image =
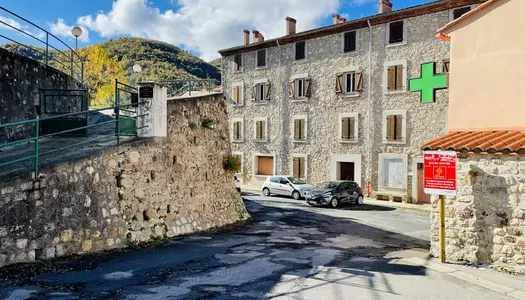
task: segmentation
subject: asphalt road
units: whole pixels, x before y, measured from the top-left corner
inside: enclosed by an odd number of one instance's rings
[[[427,213],[369,205],[344,207],[340,209],[311,208],[302,201],[273,197],[245,194],[245,203],[255,222],[225,232],[174,239],[154,248],[91,256],[27,266],[17,266],[0,269],[0,299],[244,299],[426,299],[508,299],[502,295],[414,264],[401,264],[390,258],[399,250],[428,247],[430,221]]]

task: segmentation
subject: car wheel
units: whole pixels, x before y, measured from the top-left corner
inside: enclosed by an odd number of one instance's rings
[[[266,196],[270,196],[270,190],[268,188],[264,188],[263,191],[263,195]]]
[[[292,196],[293,199],[295,200],[299,200],[301,196],[299,192],[297,191],[293,191]]]
[[[363,205],[364,201],[363,196],[358,196],[357,201],[356,199],[356,204],[359,205]]]
[[[335,197],[331,198],[331,199],[329,203],[330,207],[335,208],[337,208],[339,206],[339,202],[337,198]]]

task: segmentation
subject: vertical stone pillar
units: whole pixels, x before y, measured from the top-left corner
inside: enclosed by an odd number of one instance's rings
[[[167,137],[167,87],[155,82],[139,82],[138,85],[139,95],[139,99],[138,114],[140,116],[137,120],[137,129],[138,127],[137,133],[139,137]]]

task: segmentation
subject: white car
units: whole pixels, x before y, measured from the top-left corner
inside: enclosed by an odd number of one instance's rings
[[[235,186],[239,193],[240,191],[241,193],[241,183],[239,178],[235,175],[234,176],[234,182]]]
[[[271,176],[266,179],[262,186],[262,191],[264,196],[268,196],[272,194],[278,195],[291,196],[294,200],[299,200],[302,196],[304,199],[306,192],[314,188],[314,186],[309,184],[302,180],[292,176]]]

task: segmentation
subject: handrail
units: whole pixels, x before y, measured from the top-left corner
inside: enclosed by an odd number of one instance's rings
[[[70,73],[71,77],[75,77],[77,74],[77,79],[83,82],[84,78],[84,59],[71,47],[59,38],[50,32],[23,17],[9,10],[2,6],[0,6],[0,10],[23,21],[41,31],[45,34],[45,41],[29,31],[18,28],[4,21],[0,20],[0,24],[25,35],[41,43],[45,46],[45,49],[41,50],[36,47],[19,42],[5,35],[0,35],[0,37],[41,54],[43,54],[45,61],[44,63],[49,66],[56,68],[56,67],[48,62],[53,61],[63,68],[61,71],[66,71]],[[54,39],[67,48],[65,49],[60,49],[50,44],[49,39],[50,37]],[[62,61],[53,57],[55,50],[57,55],[63,55],[66,61]]]

